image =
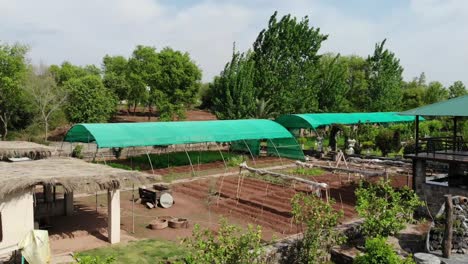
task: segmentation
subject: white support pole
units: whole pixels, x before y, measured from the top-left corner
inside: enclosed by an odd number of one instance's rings
[[[255,166],[256,164],[256,162],[252,152],[251,151],[251,150],[246,141],[244,139],[243,141],[249,151],[250,154],[253,162],[254,164]]]
[[[184,146],[184,150],[188,158],[192,171],[192,176],[195,176],[195,172],[192,161],[191,160],[190,156],[187,151],[186,148],[185,144]]]
[[[115,189],[113,190],[108,190],[108,196],[107,194],[108,200],[108,239],[109,243],[114,244],[120,242],[120,189]]]
[[[134,209],[135,199],[135,195],[134,191],[135,187],[133,183],[132,186],[132,234],[136,233],[135,232],[135,218]]]
[[[275,149],[275,150],[277,154],[280,159],[280,161],[281,165],[285,165],[283,163],[283,161],[280,154],[279,153],[276,146],[271,139],[267,139],[270,140],[271,143]]]
[[[149,153],[147,149],[147,147],[145,147],[147,157],[151,167],[152,172],[153,176],[155,174],[154,171],[153,165],[151,159],[149,155]]]

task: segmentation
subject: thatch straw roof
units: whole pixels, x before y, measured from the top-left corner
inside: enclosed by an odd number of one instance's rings
[[[0,161],[6,158],[15,157],[28,157],[32,159],[40,159],[50,157],[56,152],[56,148],[38,144],[33,142],[21,141],[0,141]]]
[[[49,185],[62,185],[67,192],[75,191],[92,192],[109,189],[121,188],[125,186],[131,186],[132,183],[137,185],[159,180],[161,176],[156,176],[136,171],[131,171],[113,168],[105,165],[89,163],[78,159],[70,158],[51,158],[42,160],[19,162],[0,162],[0,169],[1,173],[0,182],[0,200],[15,193],[22,193],[30,191],[34,186],[42,184]]]

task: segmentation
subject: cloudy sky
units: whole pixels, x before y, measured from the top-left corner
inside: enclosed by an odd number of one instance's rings
[[[156,46],[157,50],[167,46],[188,52],[203,71],[204,81],[209,81],[219,73],[231,56],[233,41],[241,51],[250,48],[259,31],[265,27],[270,16],[276,10],[282,15],[290,13],[298,17],[309,16],[311,25],[320,28],[323,33],[329,34],[329,38],[324,44],[320,52],[338,52],[344,55],[354,54],[366,56],[373,51],[375,43],[387,38],[388,47],[398,55],[405,70],[405,78],[410,79],[425,71],[428,80],[438,80],[447,85],[459,79],[468,84],[468,1],[464,0],[242,0],[235,1],[214,0],[13,0],[0,0],[0,41],[10,43],[17,42],[28,44],[31,50],[29,55],[33,63],[59,64],[65,60],[81,65],[90,64],[100,65],[104,54],[128,56],[137,44]]]

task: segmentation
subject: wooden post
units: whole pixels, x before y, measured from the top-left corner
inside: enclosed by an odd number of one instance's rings
[[[452,196],[449,194],[445,196],[445,230],[443,240],[443,257],[446,258],[450,258],[452,246],[453,216],[452,218],[453,212]]]
[[[418,155],[419,151],[419,115],[416,115],[415,120],[415,154]]]

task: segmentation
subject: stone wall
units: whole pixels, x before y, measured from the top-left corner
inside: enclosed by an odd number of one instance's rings
[[[431,215],[434,217],[438,212],[441,206],[445,201],[444,195],[449,194],[453,196],[468,196],[468,189],[463,189],[455,187],[450,187],[427,183],[422,184],[420,189],[417,190],[417,194],[424,200],[426,201]]]

